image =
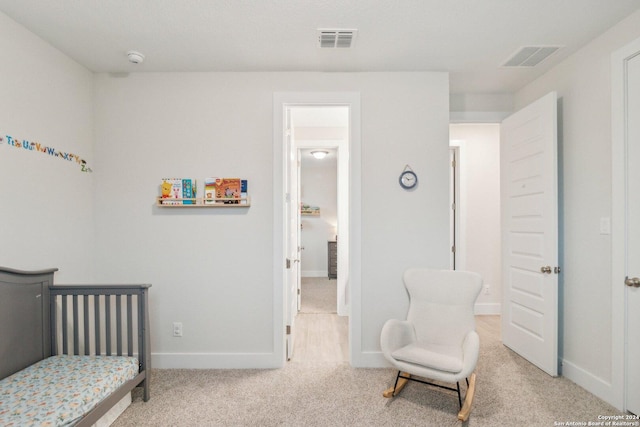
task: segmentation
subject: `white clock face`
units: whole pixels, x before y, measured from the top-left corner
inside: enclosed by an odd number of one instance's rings
[[[415,174],[409,171],[405,172],[401,175],[401,181],[400,179],[401,185],[405,188],[411,188],[415,186],[417,182],[417,178]]]

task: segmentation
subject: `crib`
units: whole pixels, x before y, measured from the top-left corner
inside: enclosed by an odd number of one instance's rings
[[[53,279],[56,268],[34,271],[23,271],[0,266],[0,425],[31,425],[74,426],[109,425],[131,402],[131,390],[141,386],[144,402],[150,399],[149,381],[150,357],[148,294],[151,285],[54,285]]]

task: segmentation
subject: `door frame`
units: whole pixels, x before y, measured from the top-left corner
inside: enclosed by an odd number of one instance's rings
[[[615,51],[612,55],[612,86],[611,101],[612,117],[612,202],[611,241],[612,331],[612,357],[611,404],[622,410],[626,410],[626,397],[625,366],[627,362],[625,341],[627,316],[626,297],[627,288],[624,284],[626,268],[626,191],[627,161],[626,150],[627,144],[626,119],[627,115],[626,94],[627,75],[626,71],[628,61],[640,54],[640,38]]]
[[[361,157],[360,92],[275,92],[273,96],[273,269],[273,343],[274,365],[283,367],[286,361],[286,326],[287,292],[285,281],[285,238],[286,228],[284,211],[286,203],[284,191],[284,166],[287,156],[284,131],[285,127],[284,112],[285,108],[291,106],[308,106],[312,105],[325,106],[346,106],[350,107],[349,128],[349,150],[348,154],[349,168],[349,255],[347,277],[347,297],[350,302],[349,313],[349,357],[351,365],[358,365],[357,354],[361,348],[361,215]]]
[[[449,148],[450,154],[450,180],[449,184],[450,188],[450,239],[451,243],[450,264],[450,269],[455,270],[465,270],[466,260],[466,231],[462,213],[463,206],[461,190],[462,190],[461,181],[462,170],[460,169],[461,162],[460,158],[464,141],[458,140],[450,140]],[[451,163],[455,161],[455,166]]]

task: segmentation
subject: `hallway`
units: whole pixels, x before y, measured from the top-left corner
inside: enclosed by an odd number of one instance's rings
[[[293,356],[291,361],[298,363],[337,363],[348,362],[348,317],[336,315],[336,280],[330,280],[326,278],[304,277],[301,284],[301,310],[297,316],[294,331],[295,335]]]

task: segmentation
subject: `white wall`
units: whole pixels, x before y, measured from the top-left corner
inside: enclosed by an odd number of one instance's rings
[[[306,277],[328,277],[328,240],[334,240],[337,233],[336,229],[337,223],[337,158],[334,150],[332,154],[321,160],[316,159],[308,154],[302,157],[301,164],[301,202],[320,207],[320,217],[302,216],[301,245],[305,248],[301,254],[301,276]]]
[[[510,93],[500,93],[496,94],[482,93],[452,93],[450,96],[450,119],[451,123],[499,123],[505,118],[513,112],[514,96]]]
[[[151,282],[152,349],[156,367],[249,367],[276,366],[274,340],[273,228],[273,153],[273,94],[280,91],[301,92],[353,91],[361,93],[362,183],[360,228],[362,233],[360,336],[354,344],[356,354],[371,354],[375,363],[383,363],[379,350],[379,331],[386,318],[405,316],[408,300],[401,281],[402,270],[412,265],[447,266],[447,190],[428,183],[447,180],[448,102],[448,77],[446,73],[190,73],[92,74],[0,13],[0,52],[8,65],[0,70],[0,89],[6,102],[0,107],[6,132],[83,156],[94,174],[82,173],[72,165],[8,146],[0,146],[1,177],[16,186],[3,185],[8,202],[1,205],[0,264],[23,269],[57,266],[61,269],[57,282]],[[162,210],[154,206],[160,179],[169,175],[202,178],[213,175],[248,178],[252,205],[249,209]],[[401,190],[396,179],[408,161],[424,183],[414,193]],[[171,337],[171,322],[184,322],[184,338]]]
[[[516,107],[520,108],[551,91],[557,91],[559,96],[560,126],[559,146],[561,214],[561,238],[563,242],[560,311],[562,341],[560,347],[563,364],[563,374],[608,402],[615,393],[611,389],[612,374],[611,271],[611,236],[600,234],[600,218],[608,218],[611,214],[611,52],[640,37],[640,12],[636,12],[537,80],[516,93]]]
[[[450,136],[452,144],[459,147],[458,167],[460,174],[460,203],[458,207],[460,222],[458,232],[460,241],[457,249],[456,268],[462,270],[475,271],[483,276],[484,287],[476,303],[476,314],[500,314],[502,297],[500,230],[500,128],[498,124],[455,124],[450,126]]]
[[[0,68],[0,135],[5,138],[0,144],[0,180],[2,184],[2,201],[0,205],[0,265],[26,270],[56,267],[60,269],[55,278],[57,283],[74,283],[91,280],[93,268],[92,174],[82,172],[80,164],[31,150],[10,146],[6,143],[6,135],[40,144],[80,156],[90,167],[94,167],[92,148],[93,132],[92,111],[93,105],[91,73],[0,12],[0,54],[3,64]]]
[[[360,92],[362,119],[362,206],[361,337],[353,343],[357,354],[372,355],[365,363],[384,364],[379,348],[379,334],[383,323],[390,317],[404,317],[409,302],[400,277],[408,266],[423,265],[443,268],[448,266],[448,188],[432,184],[448,180],[448,77],[446,73],[136,73],[125,76],[95,75],[95,197],[97,276],[100,281],[151,282],[152,349],[156,367],[247,367],[276,366],[274,342],[273,223],[274,201],[273,174],[273,93],[278,92]],[[247,177],[252,206],[245,210],[189,210],[159,209],[153,205],[161,177],[169,175],[202,178],[210,175]],[[408,162],[421,179],[418,189],[409,193],[398,186],[398,176]],[[171,322],[180,320],[184,326],[184,338],[171,337]]]

